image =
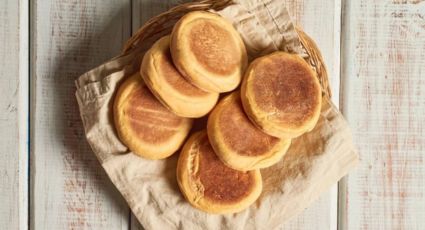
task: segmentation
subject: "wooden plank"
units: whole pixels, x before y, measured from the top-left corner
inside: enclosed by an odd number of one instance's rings
[[[334,93],[333,101],[337,106],[339,103],[339,75],[340,71],[339,67],[340,39],[340,20],[341,4],[340,0],[327,1],[307,0],[301,1],[289,0],[285,0],[290,12],[297,24],[301,25],[309,35],[311,35],[321,49],[330,73],[331,86]],[[335,185],[330,191],[325,194],[301,215],[283,227],[286,229],[336,229],[337,217],[337,186]],[[133,32],[137,30],[144,22],[153,16],[164,11],[179,1],[176,0],[159,1],[145,0],[133,0]],[[134,217],[132,219],[132,229],[142,229]]]
[[[331,88],[333,95],[332,100],[335,105],[339,106],[340,78],[340,49],[341,27],[341,0],[305,0],[301,1],[297,0],[285,0],[286,5],[293,19],[297,25],[301,26],[306,33],[313,38],[313,39],[317,44],[325,61],[328,71]]]
[[[190,0],[164,0],[160,1],[150,0],[132,0],[132,31],[133,33],[137,31],[145,22],[154,16],[155,16],[167,10],[172,7],[181,2],[187,2]]]
[[[306,0],[302,1],[296,0],[285,0],[289,12],[296,24],[302,27],[305,32],[316,42],[321,52],[328,70],[330,84],[333,95],[332,100],[335,105],[339,105],[340,69],[340,36],[341,0]],[[301,214],[286,224],[282,229],[326,229],[337,230],[337,216],[338,212],[337,208],[338,188],[336,183],[329,191],[324,194]]]
[[[20,197],[19,202],[19,229],[23,230],[29,229],[29,172],[30,165],[29,156],[29,145],[30,141],[29,136],[29,98],[30,94],[29,87],[30,72],[29,55],[29,45],[30,37],[29,32],[30,28],[29,21],[29,0],[19,0],[19,30],[20,34],[19,41],[19,87],[19,104],[18,108],[19,114],[19,156],[20,160],[19,167],[19,193]]]
[[[60,0],[48,1],[31,1],[32,5],[31,19],[33,36],[31,49],[32,57],[32,97],[31,170],[31,229],[128,229],[129,210],[124,200],[109,180],[86,142],[75,96],[74,80],[84,72],[119,54],[123,43],[129,37],[131,29],[131,4],[130,0],[80,0],[64,1]]]
[[[28,23],[28,2],[23,0],[21,1],[8,0],[0,2],[0,90],[2,94],[0,101],[0,197],[4,197],[0,210],[0,225],[5,229],[27,229],[28,185],[28,148],[26,143],[27,137],[28,124],[26,116],[28,111],[28,45]]]
[[[425,125],[425,82],[424,78],[425,68],[425,1],[394,1],[360,0],[358,1],[346,1],[344,6],[343,57],[342,109],[353,130],[354,138],[358,146],[361,162],[357,170],[348,176],[344,185],[345,194],[340,201],[341,207],[340,229],[423,229],[425,212]]]

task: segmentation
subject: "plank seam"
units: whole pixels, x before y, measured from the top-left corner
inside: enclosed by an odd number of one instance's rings
[[[32,141],[34,137],[34,122],[31,122],[35,119],[35,115],[31,113],[34,111],[36,99],[35,95],[35,90],[30,89],[35,89],[36,85],[36,75],[34,74],[36,70],[35,64],[34,49],[34,44],[33,42],[36,38],[35,24],[37,19],[35,11],[36,7],[36,1],[28,1],[29,9],[29,29],[29,39],[28,43],[29,47],[28,51],[29,55],[29,72],[28,76],[29,80],[29,87],[28,94],[29,98],[28,109],[28,136],[29,134],[28,143],[28,185],[29,185],[28,192],[28,229],[34,229],[35,220],[34,215],[34,205],[32,204],[33,200],[34,192],[34,171],[35,167],[33,167],[34,161],[34,156],[31,154],[34,153],[34,149]]]
[[[348,31],[347,24],[347,20],[346,16],[347,12],[346,7],[347,9],[347,3],[345,0],[341,0],[341,16],[340,14],[341,19],[340,23],[341,29],[340,38],[341,36],[340,43],[340,78],[339,107],[342,114],[344,114],[344,105],[345,107],[344,100],[345,102],[344,94],[345,86],[344,82],[345,78],[345,64],[344,60],[345,52],[344,52],[346,44],[345,45],[345,40],[347,33],[346,28]],[[343,230],[347,228],[344,222],[345,216],[345,212],[346,204],[345,206],[346,194],[347,190],[346,189],[346,175],[338,183],[338,199],[337,204],[338,202],[337,230]]]

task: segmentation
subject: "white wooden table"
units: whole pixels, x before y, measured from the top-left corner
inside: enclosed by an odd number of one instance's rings
[[[0,207],[0,229],[139,229],[140,227],[122,198],[104,173],[85,140],[74,94],[74,80],[82,73],[118,54],[124,41],[148,19],[172,6],[177,0],[0,0],[0,196],[2,200]],[[425,1],[418,0],[285,0],[292,16],[315,40],[322,51],[331,76],[333,99],[349,121],[361,158],[360,165],[300,215],[281,229],[425,229]]]

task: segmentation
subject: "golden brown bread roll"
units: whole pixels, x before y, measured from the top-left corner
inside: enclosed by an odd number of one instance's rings
[[[177,180],[180,188],[183,194],[190,204],[199,209],[211,213],[217,213],[221,214],[238,212],[244,210],[258,198],[262,190],[262,183],[260,171],[256,170],[244,172],[232,169],[224,165],[217,157],[208,141],[207,132],[201,131],[192,135],[183,148],[180,154],[177,167]]]
[[[176,69],[172,61],[169,48],[170,38],[169,36],[165,36],[156,42],[144,56],[140,71],[145,82],[152,92],[162,104],[179,116],[194,118],[201,117],[208,113],[213,108],[217,101],[219,94],[207,92],[200,89],[188,82]]]
[[[144,83],[138,72],[132,76],[122,84],[116,94],[113,108],[115,125],[118,135],[122,142],[134,153],[149,159],[161,159],[169,156],[179,149],[188,134],[192,124],[192,119],[179,117],[170,111],[159,102],[151,93]]]
[[[242,76],[247,65],[247,54],[244,44],[237,31],[233,28],[232,24],[218,15],[203,11],[194,11],[183,16],[176,24],[173,29],[171,37],[171,54],[175,65],[182,75],[193,84],[202,89],[209,92],[227,92],[233,90],[239,85]]]
[[[245,74],[241,89],[241,97],[244,109],[250,119],[265,132],[270,135],[282,138],[293,138],[313,129],[317,122],[320,114],[321,104],[321,90],[320,85],[315,73],[307,63],[300,56],[283,52],[277,52],[258,58],[251,63]]]
[[[268,167],[278,162],[284,156],[290,145],[291,139],[282,139],[271,136],[265,133],[253,124],[244,112],[241,101],[239,92],[234,92],[221,100],[209,116],[207,129],[210,142],[218,157],[228,166],[234,169],[244,171]]]

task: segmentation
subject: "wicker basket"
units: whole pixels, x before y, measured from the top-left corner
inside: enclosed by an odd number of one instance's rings
[[[161,224],[171,229],[181,227],[183,219],[188,229],[204,229],[209,226],[224,229],[243,228],[248,226],[275,229],[306,208],[358,163],[358,157],[347,122],[329,99],[330,93],[327,74],[322,57],[315,43],[301,29],[297,28],[301,44],[308,55],[306,60],[316,72],[322,87],[323,98],[321,119],[316,128],[293,141],[286,157],[276,165],[261,171],[267,180],[263,200],[243,213],[226,216],[212,215],[190,208],[179,191],[175,178],[175,169],[176,157],[163,161],[153,161],[145,160],[128,151],[118,139],[111,117],[112,112],[111,107],[115,91],[122,80],[139,69],[143,52],[151,46],[159,37],[169,33],[177,20],[190,11],[201,10],[220,10],[233,3],[228,0],[203,0],[179,5],[151,19],[128,40],[123,50],[123,54],[82,75],[77,82],[77,97],[88,141],[109,177],[124,197],[137,218],[147,229],[156,228]]]
[[[150,45],[158,35],[164,35],[170,33],[176,21],[180,19],[185,14],[192,11],[205,10],[213,9],[218,10],[225,8],[227,6],[232,4],[232,0],[202,0],[181,4],[176,6],[163,13],[160,14],[148,20],[125,44],[123,50],[123,54],[125,54],[145,43]],[[327,72],[320,51],[315,43],[301,28],[296,27],[302,45],[308,55],[306,60],[316,72],[322,88],[323,96],[330,98],[331,94]]]

